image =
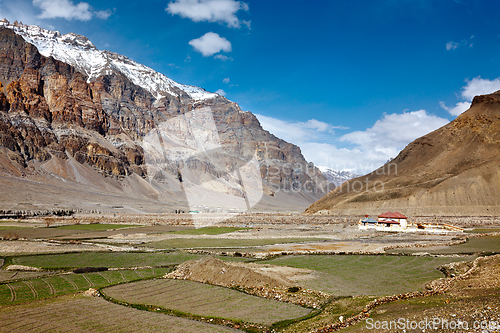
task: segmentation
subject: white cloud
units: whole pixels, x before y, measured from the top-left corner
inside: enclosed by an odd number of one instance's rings
[[[230,78],[224,78],[223,81],[223,83],[228,84],[229,84],[230,80]]]
[[[228,61],[233,61],[233,58],[232,57],[228,57],[224,55],[220,54],[218,54],[214,56],[214,59],[216,59],[220,60],[224,62],[230,60]]]
[[[333,126],[324,122],[319,121],[315,119],[311,119],[305,122],[290,122],[258,114],[255,114],[264,129],[285,141],[297,144],[308,141],[312,139],[318,139],[321,134],[328,133],[333,134]]]
[[[0,2],[0,18],[7,18],[11,22],[17,21],[25,24],[29,24],[40,25],[41,21],[36,15],[35,11],[32,5],[31,1],[23,0],[19,0],[15,1],[11,1],[3,2],[5,1]]]
[[[455,41],[451,41],[451,42],[446,43],[446,50],[455,50],[459,45],[460,44],[453,42]]]
[[[448,120],[437,116],[427,114],[425,110],[390,114],[384,114],[383,118],[377,121],[374,126],[363,131],[357,131],[344,135],[339,139],[342,141],[347,141],[362,147],[371,149],[382,152],[387,151],[399,151],[410,142],[417,138],[430,132],[448,123]],[[396,156],[386,156],[390,158]]]
[[[221,89],[217,89],[219,90],[215,91],[215,93],[221,95],[221,96],[225,96],[226,94],[227,93],[223,90]]]
[[[452,115],[457,116],[468,109],[470,106],[472,101],[475,96],[489,94],[500,90],[500,77],[493,80],[483,79],[479,76],[470,80],[466,80],[467,84],[463,87],[461,93],[461,97],[466,101],[458,102],[455,107],[451,108],[447,107],[444,102],[440,102],[440,106],[444,109],[448,111]]]
[[[177,14],[184,18],[188,18],[195,22],[203,21],[225,23],[230,27],[235,28],[239,28],[242,23],[249,26],[250,22],[248,21],[244,21],[240,22],[236,15],[239,10],[248,11],[249,8],[247,4],[243,2],[232,0],[174,0],[168,4],[166,11],[173,15]]]
[[[37,17],[41,19],[46,19],[63,18],[69,20],[75,19],[82,21],[89,21],[94,15],[102,19],[106,19],[113,13],[109,10],[93,12],[90,5],[85,2],[81,2],[75,5],[72,1],[68,0],[33,0],[33,6],[43,10]]]
[[[447,43],[446,44],[446,50],[453,50],[458,48],[460,44],[452,41],[451,41]]]
[[[467,45],[472,48],[474,44],[470,43],[469,45],[469,41],[465,39],[459,42],[450,41],[446,43],[445,48],[446,46],[446,50],[454,50],[462,46],[466,46]],[[470,39],[473,39],[474,37],[475,36],[471,36]]]
[[[319,121],[315,119],[311,119],[306,122],[302,123],[298,123],[305,127],[304,128],[320,132],[326,132],[324,131],[333,132],[332,127],[333,129],[333,126],[327,123]]]
[[[95,14],[98,18],[102,19],[106,19],[110,17],[113,13],[110,9],[106,9],[108,10],[99,11],[95,12]]]
[[[447,119],[427,114],[425,110],[399,113],[386,114],[371,127],[363,131],[354,131],[336,138],[334,128],[346,128],[329,124],[313,119],[303,122],[289,122],[274,118],[260,115],[256,115],[263,128],[280,138],[299,146],[306,160],[311,161],[316,165],[325,166],[337,170],[348,170],[360,174],[365,174],[372,171],[385,163],[389,159],[394,157],[409,143],[417,138],[430,132],[448,123]]]
[[[90,4],[83,2],[81,2],[76,5],[72,2],[68,0],[33,0],[33,5],[38,8],[42,9],[42,13],[38,17],[43,19],[58,18],[64,18],[69,20],[74,19],[85,21],[92,19],[92,13],[90,10]]]
[[[251,20],[242,20],[242,23],[249,29],[251,29]]]
[[[374,170],[383,164],[386,160],[381,162],[377,155],[373,156],[375,154],[368,153],[358,148],[351,148],[339,147],[333,144],[328,143],[308,142],[300,145],[301,150],[307,161],[311,161],[318,166],[324,166],[335,170],[342,171],[346,170],[357,174],[364,175]]]
[[[469,102],[461,102],[457,103],[455,107],[451,108],[447,107],[444,102],[441,101],[440,104],[441,107],[446,110],[452,115],[457,116],[464,112],[465,111],[470,108],[471,103]]]
[[[220,37],[217,33],[209,32],[204,35],[196,39],[191,40],[189,43],[195,50],[201,53],[204,57],[210,56],[221,51],[227,52],[231,52],[231,44],[226,38]]]
[[[489,94],[500,90],[500,77],[493,80],[483,79],[479,76],[467,82],[466,86],[463,86],[461,95],[466,99],[470,101],[476,96],[479,95]]]

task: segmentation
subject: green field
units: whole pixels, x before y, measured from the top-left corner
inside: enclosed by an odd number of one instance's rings
[[[433,254],[469,254],[485,252],[490,253],[500,253],[500,236],[487,236],[483,237],[479,237],[469,238],[466,243],[456,245],[448,246],[437,246],[421,248],[414,248],[394,249],[387,252],[394,253],[404,253],[427,252]]]
[[[246,228],[226,227],[201,227],[203,228],[194,229],[190,229],[175,231],[170,232],[174,234],[193,235],[216,235],[228,233],[237,231],[242,230],[248,230],[251,228]]]
[[[261,239],[204,239],[182,238],[173,239],[165,240],[144,244],[141,246],[162,249],[202,248],[211,248],[209,249],[224,248],[253,247],[268,245],[290,243],[298,243],[312,241],[317,242],[323,240],[316,238],[283,238]]]
[[[95,253],[89,252],[81,252],[79,253],[53,254],[35,255],[21,256],[12,258],[12,264],[24,265],[46,269],[71,269],[81,267],[127,267],[150,266],[163,266],[175,264],[179,264],[187,260],[199,258],[201,256],[187,253],[181,253],[177,252],[167,253],[160,252],[150,253],[118,252],[99,252]]]
[[[500,232],[500,228],[476,228],[471,230],[467,230],[464,232],[469,233],[485,233]]]
[[[23,229],[32,228],[34,227],[22,226],[1,226],[0,224],[0,230],[16,230]]]
[[[339,296],[356,295],[386,295],[397,294],[424,289],[427,282],[442,277],[442,273],[435,268],[441,265],[455,261],[472,260],[468,257],[456,257],[452,258],[442,257],[400,256],[368,255],[306,255],[302,256],[286,256],[259,262],[263,263],[309,269],[314,270],[317,276],[315,279],[303,281],[304,286],[311,289],[319,290]]]
[[[20,271],[14,271],[0,270],[0,282],[3,281],[13,280],[24,279],[29,279],[47,275],[53,275],[54,273],[55,272],[45,271],[36,272]]]
[[[246,294],[235,290],[184,280],[178,280],[158,279],[120,285],[102,289],[107,296],[117,300],[137,304],[145,304],[152,305],[205,317],[214,317],[269,325],[279,321],[301,317],[306,315],[312,310],[295,305],[266,299]]]
[[[163,275],[170,270],[167,268],[150,268],[152,269],[107,271],[95,273],[75,274],[65,274],[42,277],[20,281],[0,284],[0,305],[6,305],[26,302],[58,295],[66,294],[91,288],[99,288],[115,284],[145,279]]]
[[[166,314],[143,311],[111,303],[101,298],[87,297],[80,295],[67,295],[44,300],[21,304],[14,307],[0,307],[0,331],[5,332],[68,332],[78,333],[99,332],[118,332],[129,333],[146,332],[155,333],[160,332],[181,333],[195,333],[204,332],[208,333],[225,332],[235,332],[231,329],[202,322],[170,316]]]
[[[499,323],[498,318],[498,314],[500,310],[500,289],[472,289],[461,293],[449,293],[421,298],[402,300],[381,305],[374,310],[370,316],[373,321],[396,321],[400,318],[415,320],[417,321],[434,318],[438,318],[452,322],[460,318],[459,320],[469,325],[467,330],[459,328],[451,329],[451,327],[442,329],[439,324],[436,329],[425,330],[427,332],[445,332],[449,333],[456,332],[499,332],[498,327],[489,329],[485,328],[481,329],[477,326],[475,330],[473,324],[475,322],[491,323],[494,326],[493,322]],[[375,329],[370,329],[365,320],[342,331],[343,332],[383,332],[389,333],[402,331],[403,330]],[[407,332],[424,332],[420,329],[418,330],[407,330]],[[478,311],[482,314],[477,315]]]
[[[42,227],[30,227],[29,224],[24,223],[17,226],[4,230],[0,229],[0,237],[5,237],[9,235],[15,234],[20,237],[30,239],[39,239],[43,238],[52,239],[56,238],[68,240],[74,239],[78,240],[104,238],[117,234],[131,234],[138,233],[153,234],[166,233],[185,229],[187,227],[177,226],[167,226],[161,225],[149,226],[137,225],[115,224],[74,224],[62,226]]]
[[[348,318],[363,311],[364,306],[374,299],[376,297],[341,297],[343,298],[338,298],[327,304],[323,307],[323,311],[318,315],[306,320],[294,323],[284,329],[283,332],[289,333],[306,332],[310,332],[316,329],[319,329],[339,321],[339,317]]]
[[[109,230],[127,228],[132,228],[132,227],[136,228],[139,226],[135,225],[111,224],[99,224],[95,223],[93,224],[78,224],[50,227],[53,228],[59,229],[76,230],[90,230],[92,231]]]

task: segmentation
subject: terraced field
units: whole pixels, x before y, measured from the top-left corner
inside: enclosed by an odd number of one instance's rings
[[[267,245],[291,243],[298,243],[311,241],[316,242],[323,240],[319,238],[270,238],[248,239],[211,238],[177,238],[171,239],[147,243],[141,246],[153,248],[164,249],[202,248],[208,248],[212,249],[219,248],[230,248],[262,246]]]
[[[485,252],[488,253],[500,253],[500,236],[486,236],[484,237],[470,238],[464,243],[456,245],[446,246],[435,246],[423,248],[412,248],[394,249],[387,252],[395,253],[404,253],[427,252],[433,254],[462,254],[466,253],[469,254]]]
[[[144,304],[158,306],[169,309],[206,317],[216,317],[267,325],[284,320],[306,316],[311,310],[295,305],[265,299],[249,295],[230,289],[183,280],[157,279],[159,280],[149,280],[109,287],[102,290],[106,295],[120,301],[136,304]]]
[[[317,278],[303,282],[305,287],[330,293],[338,296],[359,295],[389,295],[424,289],[426,283],[437,278],[443,277],[442,273],[435,268],[439,266],[450,262],[468,260],[472,260],[472,257],[438,257],[404,256],[364,255],[307,255],[302,256],[289,256],[263,261],[264,263],[316,270]]]
[[[24,279],[29,279],[47,275],[52,275],[55,273],[47,271],[35,272],[12,271],[1,270],[0,271],[0,282],[3,281],[13,280]]]
[[[6,226],[0,225],[0,231],[7,231],[20,230],[29,228],[30,227],[14,226]]]
[[[176,253],[143,253],[121,252],[100,252],[96,253],[86,252],[78,253],[54,254],[38,255],[20,256],[12,259],[13,264],[23,265],[47,269],[70,268],[86,267],[90,266],[119,267],[154,266],[162,266],[182,263],[187,260],[199,258],[201,256],[192,254],[175,252]]]
[[[228,227],[201,227],[203,228],[193,229],[188,229],[176,231],[175,231],[170,232],[174,234],[195,235],[217,235],[222,234],[229,233],[242,230],[250,230],[251,228]]]
[[[118,234],[128,234],[143,233],[147,234],[164,233],[175,231],[180,231],[186,229],[186,227],[180,226],[161,225],[155,226],[132,225],[120,224],[74,224],[62,226],[41,227],[41,226],[28,223],[18,223],[17,226],[6,228],[8,226],[0,225],[0,237],[5,237],[15,235],[19,237],[30,239],[90,239],[107,237]]]
[[[166,268],[150,268],[152,269],[134,270],[119,270],[80,274],[64,274],[42,277],[14,282],[0,284],[0,305],[9,305],[46,298],[57,295],[72,293],[90,288],[99,288],[114,284],[140,280],[165,274],[170,269]]]
[[[147,247],[166,248],[223,248],[227,253],[232,246],[235,252],[268,249],[262,245],[281,243],[316,242],[331,237],[332,233],[347,230],[348,235],[354,235],[358,230],[346,228],[329,229],[324,233],[316,233],[324,227],[296,228],[289,238],[278,238],[288,232],[288,226],[246,230],[247,228],[229,226],[194,229],[188,226],[156,225],[152,226],[114,225],[104,224],[28,228],[0,226],[0,234],[13,234],[26,238],[89,239],[98,243],[92,252],[69,253],[69,251],[87,251],[86,243],[70,242],[65,245],[46,242],[30,242],[34,244],[48,243],[47,247],[35,254],[23,255],[26,241],[4,240],[3,244],[17,245],[22,250],[10,251],[4,245],[0,263],[5,259],[5,267],[14,264],[43,268],[40,272],[0,270],[0,332],[24,332],[28,331],[57,332],[231,332],[229,327],[208,324],[214,323],[263,332],[272,328],[284,332],[309,332],[360,312],[366,303],[380,296],[424,289],[426,283],[443,276],[436,267],[454,261],[472,260],[475,256],[448,257],[377,255],[287,255],[264,261],[240,257],[218,257],[226,261],[244,261],[309,269],[315,272],[303,276],[293,275],[293,285],[326,292],[338,296],[361,296],[335,298],[323,307],[321,312],[291,304],[249,295],[231,289],[184,280],[159,279],[175,265],[204,256],[187,253],[183,250],[164,252],[128,252],[129,246],[124,247],[124,252],[103,252],[101,245],[107,237],[122,234],[112,239],[134,239],[135,233],[141,242],[144,234],[168,234],[169,239],[143,245]],[[498,249],[499,238],[484,237],[455,247],[409,249],[404,251],[457,253],[470,253]],[[88,266],[125,268],[138,267],[155,267],[138,270],[123,269],[81,274],[67,273],[74,269]],[[100,289],[113,300],[130,304],[117,304],[102,298],[83,297],[80,292],[91,287]],[[376,242],[412,244],[417,242],[406,235],[377,237]],[[242,234],[249,233],[246,240],[223,234],[238,231]],[[402,303],[382,309],[398,314]],[[284,273],[288,270],[273,268],[265,272]],[[438,236],[427,236],[418,241],[436,240]],[[225,270],[224,276],[230,282],[235,279]],[[162,239],[162,237],[145,237],[144,241]],[[66,245],[75,245],[76,249],[66,250]],[[478,298],[474,306],[478,308],[482,299]],[[441,300],[444,306],[452,298]],[[488,294],[494,304],[497,299]],[[425,307],[418,302],[412,305]],[[250,278],[249,286],[255,284]],[[58,254],[47,254],[56,250]]]
[[[108,302],[100,298],[68,295],[45,300],[32,302],[15,306],[8,306],[0,307],[0,332],[80,332],[84,333],[91,332],[121,332],[125,333],[150,332],[194,333],[205,332],[209,333],[222,332],[233,332],[237,331],[226,327],[213,325],[188,319],[175,317],[163,314],[138,310]]]

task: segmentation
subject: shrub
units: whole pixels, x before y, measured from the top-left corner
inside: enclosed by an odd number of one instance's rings
[[[106,271],[109,269],[106,267],[85,267],[81,268],[78,268],[74,270],[73,269],[73,273],[79,274],[82,273],[86,273],[97,272]]]

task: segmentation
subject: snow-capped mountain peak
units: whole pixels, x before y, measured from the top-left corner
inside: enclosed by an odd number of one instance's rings
[[[158,99],[168,94],[175,96],[179,96],[179,90],[184,92],[194,100],[200,101],[217,97],[218,94],[208,92],[201,88],[177,83],[164,75],[155,71],[151,68],[138,63],[122,55],[108,51],[99,51],[87,37],[72,33],[62,35],[60,32],[44,29],[34,25],[26,25],[15,22],[11,24],[7,19],[0,20],[0,26],[11,29],[29,43],[33,44],[43,56],[50,57],[68,64],[87,76],[89,82],[103,75],[109,75],[115,72],[120,72],[135,84],[145,89]]]
[[[334,170],[330,168],[323,166],[317,166],[318,168],[329,181],[337,186],[339,186],[346,181],[350,179],[358,177],[359,175],[353,173],[345,170],[341,171]]]

